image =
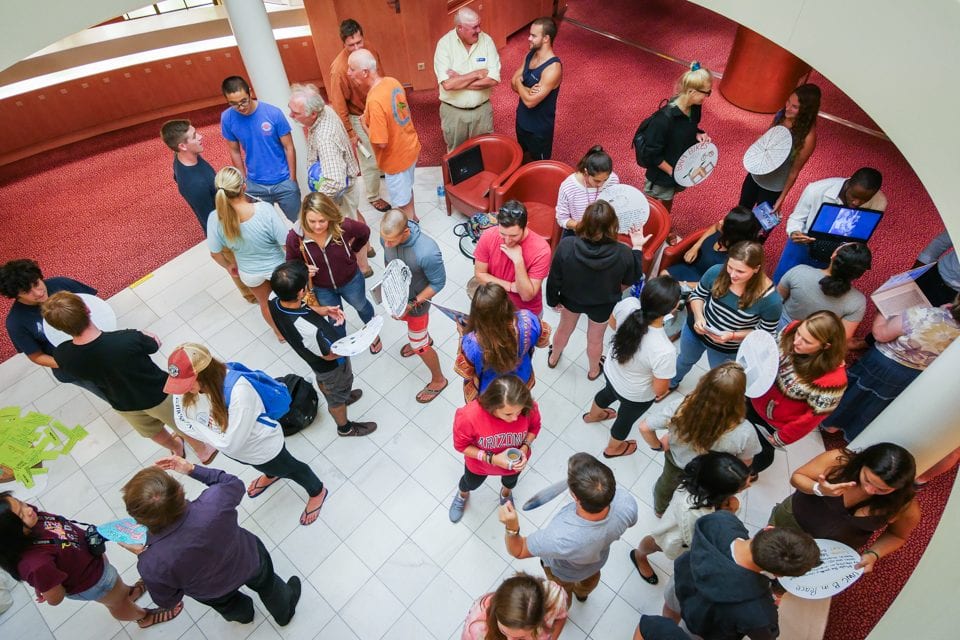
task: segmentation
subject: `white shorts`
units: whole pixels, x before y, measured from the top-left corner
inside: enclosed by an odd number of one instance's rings
[[[413,163],[408,169],[396,174],[385,174],[385,180],[388,191],[389,200],[393,207],[397,208],[405,206],[413,200],[413,191],[416,163]]]
[[[262,274],[253,274],[242,271],[238,271],[239,278],[243,284],[250,288],[256,287],[270,280],[272,273]]]

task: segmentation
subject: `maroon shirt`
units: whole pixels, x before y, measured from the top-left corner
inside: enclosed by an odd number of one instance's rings
[[[31,538],[43,540],[57,540],[62,544],[44,544],[32,545],[26,549],[17,565],[17,572],[21,578],[33,587],[38,595],[61,584],[68,595],[74,595],[90,589],[98,582],[104,572],[104,556],[92,556],[86,544],[83,529],[50,513],[37,511],[38,521],[31,531]]]
[[[319,269],[312,279],[313,286],[328,289],[345,286],[355,276],[358,270],[356,255],[368,242],[370,235],[370,229],[366,224],[346,217],[341,224],[342,233],[341,242],[337,243],[331,238],[324,248],[312,240],[305,238],[298,222],[288,234],[285,246],[286,260],[299,260],[310,266],[315,266]],[[301,245],[301,241],[309,256],[305,259]]]

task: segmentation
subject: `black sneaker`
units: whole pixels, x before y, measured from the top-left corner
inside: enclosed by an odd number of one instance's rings
[[[374,422],[360,422],[348,421],[345,426],[347,430],[344,430],[338,427],[337,432],[339,437],[355,437],[366,436],[377,430],[377,424]]]
[[[289,613],[285,620],[277,619],[275,618],[277,625],[282,627],[287,625],[292,619],[295,613],[297,604],[301,596],[301,582],[298,576],[292,576],[286,583],[291,592],[289,611]]]

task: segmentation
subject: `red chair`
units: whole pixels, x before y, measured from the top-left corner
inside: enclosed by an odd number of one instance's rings
[[[519,167],[522,160],[522,149],[514,139],[504,135],[492,133],[477,136],[466,141],[443,157],[442,166],[447,213],[451,216],[453,208],[468,216],[477,213],[495,211],[493,202],[495,188],[503,182]],[[452,184],[448,160],[470,148],[479,145],[483,162],[483,170],[456,185]]]
[[[651,238],[646,243],[643,252],[643,270],[649,276],[656,276],[651,270],[657,266],[657,259],[669,233],[671,225],[669,214],[661,202],[646,195],[646,197],[650,205],[650,213],[647,221],[644,226],[644,234],[651,234]],[[621,233],[620,238],[621,242],[630,246],[630,237]]]
[[[520,168],[495,190],[493,211],[497,211],[506,201],[517,200],[525,204],[528,215],[528,228],[547,239],[552,251],[560,241],[562,230],[557,223],[555,210],[559,188],[562,181],[574,173],[574,169],[565,163],[551,160],[529,162]]]
[[[683,256],[697,241],[708,228],[700,228],[688,235],[675,245],[666,247],[662,255],[659,272],[669,267],[684,261]]]

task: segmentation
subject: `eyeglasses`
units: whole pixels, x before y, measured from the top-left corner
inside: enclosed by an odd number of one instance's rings
[[[227,103],[229,107],[236,108],[246,108],[250,102],[250,98],[248,97],[236,102],[228,101]]]
[[[710,90],[706,90],[706,91],[694,88],[694,90],[708,97],[712,95],[712,89]]]
[[[523,204],[518,202],[508,202],[499,208],[498,213],[499,216],[505,216],[511,218],[516,218],[523,215],[526,215],[526,210]]]

